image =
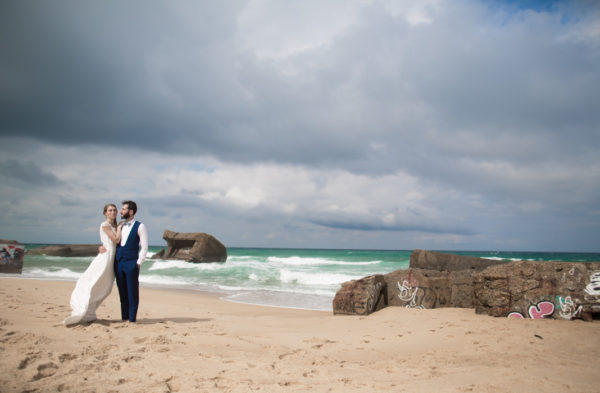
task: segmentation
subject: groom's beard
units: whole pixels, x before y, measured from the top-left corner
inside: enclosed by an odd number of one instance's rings
[[[128,218],[129,220],[130,214],[128,211],[127,213],[123,215],[122,213],[121,218],[122,219],[127,220]]]

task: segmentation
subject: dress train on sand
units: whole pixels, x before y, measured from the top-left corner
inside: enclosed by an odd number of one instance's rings
[[[104,299],[109,295],[112,290],[115,278],[114,269],[115,246],[103,229],[106,225],[116,232],[106,220],[100,227],[100,238],[103,245],[107,250],[105,253],[98,254],[78,280],[71,296],[70,305],[73,313],[62,322],[66,325],[88,322],[96,320],[96,311]]]

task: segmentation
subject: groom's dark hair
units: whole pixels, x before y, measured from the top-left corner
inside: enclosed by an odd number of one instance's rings
[[[129,209],[130,211],[131,209],[134,213],[134,216],[137,212],[137,206],[135,202],[130,200],[126,200],[128,201],[123,201],[122,204],[123,205],[127,204]]]

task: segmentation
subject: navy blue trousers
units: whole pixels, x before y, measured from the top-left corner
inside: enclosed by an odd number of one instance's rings
[[[137,259],[127,260],[115,261],[114,268],[121,306],[121,312],[122,320],[128,320],[131,322],[136,322],[137,313],[139,302],[139,268],[137,264]]]

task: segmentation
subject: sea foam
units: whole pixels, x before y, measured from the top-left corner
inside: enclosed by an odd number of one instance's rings
[[[357,276],[335,273],[325,273],[321,272],[317,273],[312,273],[284,270],[286,269],[280,271],[280,280],[285,283],[290,283],[294,282],[306,285],[334,285],[355,279],[361,278],[363,276]]]
[[[226,266],[222,263],[195,263],[178,260],[166,260],[164,261],[155,261],[148,269],[149,271],[171,269],[185,269],[208,270],[216,270],[224,268]]]
[[[359,261],[355,262],[349,261],[341,261],[322,258],[298,257],[268,257],[267,261],[271,263],[300,266],[305,265],[309,266],[322,265],[372,265],[379,264],[383,261]]]
[[[73,271],[66,268],[62,268],[58,270],[50,270],[35,268],[31,269],[24,269],[21,275],[25,277],[46,278],[75,280],[80,277],[82,273]]]

